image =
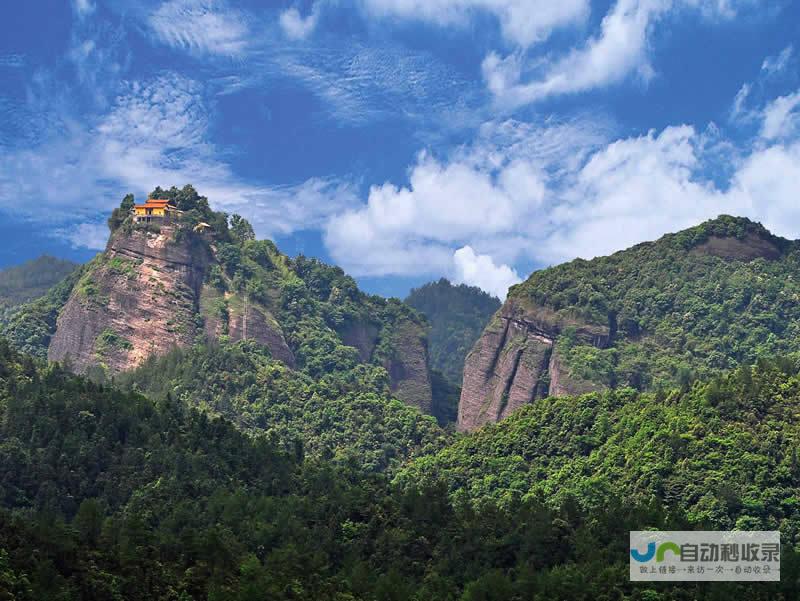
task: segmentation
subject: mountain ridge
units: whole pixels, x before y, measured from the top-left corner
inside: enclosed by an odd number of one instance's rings
[[[521,406],[548,395],[567,395],[623,386],[644,390],[679,384],[698,375],[709,375],[767,355],[775,355],[800,350],[795,334],[800,331],[800,311],[792,299],[800,298],[800,286],[793,276],[800,272],[800,245],[772,234],[761,225],[747,219],[724,215],[694,227],[602,257],[589,260],[579,259],[533,273],[526,281],[511,288],[505,304],[492,319],[466,359],[458,424],[460,430],[472,430],[483,424],[499,421]]]
[[[45,342],[49,359],[66,363],[72,369],[101,380],[142,364],[151,355],[164,355],[175,347],[187,348],[202,339],[253,340],[267,348],[273,357],[313,376],[340,369],[346,370],[360,362],[378,365],[387,370],[393,395],[429,414],[434,402],[428,363],[426,325],[415,311],[396,300],[388,300],[361,293],[355,281],[339,269],[302,256],[292,259],[280,253],[273,242],[256,240],[252,227],[243,218],[213,211],[205,198],[190,187],[155,190],[150,197],[168,199],[179,216],[173,221],[133,222],[133,196],[127,196],[109,219],[111,234],[106,249],[82,269],[58,295],[51,295],[39,306],[22,308],[16,321],[8,327],[12,340],[23,342],[41,357]]]

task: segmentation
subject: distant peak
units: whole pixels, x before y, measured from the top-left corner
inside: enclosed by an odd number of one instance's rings
[[[725,259],[750,261],[758,258],[777,259],[790,242],[773,234],[761,224],[744,217],[722,215],[668,237],[678,242],[682,247],[695,253],[717,256]]]

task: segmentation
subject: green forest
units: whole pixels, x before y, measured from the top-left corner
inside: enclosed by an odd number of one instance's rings
[[[85,380],[16,353],[5,343],[0,344],[0,500],[0,594],[9,599],[242,600],[278,599],[403,601],[436,599],[469,601],[547,599],[795,599],[800,577],[800,555],[784,544],[782,582],[755,587],[732,583],[675,586],[637,585],[627,581],[627,532],[644,524],[669,530],[731,523],[780,527],[791,537],[797,530],[798,457],[786,453],[786,438],[796,432],[798,381],[795,364],[765,366],[747,378],[738,373],[672,398],[670,414],[701,423],[691,412],[699,405],[719,423],[710,445],[734,450],[714,458],[716,474],[698,463],[693,469],[718,483],[708,499],[692,502],[702,484],[692,481],[693,472],[669,474],[677,453],[690,456],[695,443],[674,441],[674,424],[656,411],[634,419],[615,396],[576,399],[580,413],[533,408],[471,439],[445,440],[430,421],[419,431],[397,403],[381,397],[350,397],[345,415],[329,414],[348,428],[315,443],[315,431],[324,417],[313,403],[296,410],[304,417],[296,422],[290,416],[280,428],[248,431],[168,394],[154,398]],[[609,454],[625,455],[633,445],[612,436],[629,420],[637,443],[653,440],[638,472],[621,473]],[[753,398],[778,432],[771,442],[761,441],[736,411]],[[609,442],[590,424],[592,411],[606,411]],[[768,458],[750,476],[739,473],[759,452]],[[554,481],[532,487],[531,473],[550,471]],[[696,492],[673,494],[682,479],[693,483]],[[607,484],[638,492],[629,496],[608,494]],[[763,401],[777,389],[785,391],[781,402]],[[722,403],[715,394],[747,394]],[[443,463],[440,479],[430,468],[430,461]],[[530,437],[534,423],[544,429],[541,437]],[[555,428],[561,433],[558,441],[544,439]],[[531,460],[531,471],[518,468],[525,459]],[[363,462],[365,449],[375,460]],[[753,493],[761,481],[766,492]]]
[[[430,325],[429,342],[431,366],[442,374],[453,385],[460,386],[463,378],[464,360],[492,316],[502,306],[499,300],[476,287],[464,285],[454,285],[443,278],[411,291],[405,302],[427,318]]]
[[[774,236],[761,225],[743,218],[723,216],[699,226],[592,261],[577,260],[533,273],[527,281],[510,289],[509,300],[524,306],[545,307],[562,318],[608,327],[612,342],[603,349],[580,343],[566,331],[558,349],[573,376],[607,387],[629,386],[642,390],[683,385],[696,377],[705,377],[746,364],[752,365],[758,358],[800,352],[800,244]]]
[[[100,255],[86,266],[66,269],[47,291],[15,302],[4,315],[0,340],[0,600],[312,601],[751,600],[791,600],[800,596],[800,293],[796,280],[800,248],[747,220],[724,218],[605,258],[571,263],[537,272],[510,292],[509,304],[545,308],[569,320],[609,326],[609,344],[590,347],[567,327],[556,343],[570,373],[604,385],[591,394],[534,400],[501,422],[467,433],[454,432],[464,360],[501,303],[480,290],[442,280],[414,290],[406,302],[365,294],[342,269],[305,256],[287,257],[270,241],[258,240],[246,219],[213,211],[206,200],[190,186],[152,192],[184,210],[179,234],[214,252],[195,319],[228,322],[244,300],[262,308],[279,327],[294,358],[291,366],[255,340],[199,334],[191,344],[145,360],[128,372],[73,374],[68,361],[47,363],[47,349],[61,311],[74,290],[87,295],[100,268],[121,273],[138,268]],[[629,530],[781,530],[781,581],[777,583],[631,583],[628,570]],[[431,411],[401,401],[392,386],[399,355],[412,338],[428,346]],[[113,236],[133,231],[128,195],[108,221]],[[9,298],[32,283],[26,276],[12,277]],[[207,223],[214,235],[203,239],[194,228]],[[108,353],[118,349],[114,332],[107,332]]]

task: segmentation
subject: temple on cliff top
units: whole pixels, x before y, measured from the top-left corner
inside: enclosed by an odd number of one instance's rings
[[[168,199],[148,199],[145,204],[133,206],[133,218],[136,223],[168,222],[180,215],[183,211],[179,211]]]

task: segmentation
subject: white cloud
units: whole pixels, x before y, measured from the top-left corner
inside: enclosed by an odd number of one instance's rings
[[[484,125],[474,145],[461,149],[445,160],[422,154],[410,170],[408,186],[400,187],[388,183],[372,188],[365,205],[343,212],[329,221],[324,239],[333,258],[358,275],[447,275],[497,294],[516,278],[513,268],[522,261],[548,265],[578,257],[587,258],[608,254],[724,214],[741,215],[764,223],[772,232],[791,238],[800,238],[800,204],[796,203],[800,180],[800,130],[785,127],[787,111],[773,110],[783,114],[781,134],[761,140],[744,153],[712,125],[703,133],[686,124],[610,142],[603,140],[604,132],[586,129],[580,124],[560,124],[538,127],[512,120]],[[800,104],[787,97],[771,103],[770,107]],[[710,173],[726,173],[724,179],[711,180]]]
[[[554,29],[582,23],[590,12],[590,0],[377,0],[360,0],[371,15],[383,17],[399,17],[430,22],[439,25],[464,25],[472,14],[481,11],[493,14],[499,21],[504,37],[515,44],[526,47],[541,41],[548,37]]]
[[[747,115],[746,105],[752,89],[752,84],[746,83],[741,86],[734,99],[730,114],[730,118],[734,121]]]
[[[502,86],[496,86],[491,90],[504,101],[514,105],[520,105],[556,94],[577,92],[616,82],[636,70],[646,77],[651,71],[646,54],[648,29],[652,20],[664,13],[669,7],[668,1],[619,0],[603,20],[600,34],[589,40],[583,48],[576,49],[547,67],[543,77],[527,84],[518,82],[520,70],[516,69],[517,81],[509,78],[505,61],[499,61],[495,55],[489,55],[483,66],[484,74],[488,82],[497,77],[496,70],[498,66],[504,69]]]
[[[453,257],[455,267],[454,278],[455,283],[463,283],[478,287],[505,301],[509,287],[519,283],[522,281],[518,274],[511,268],[505,264],[498,266],[489,255],[478,255],[469,245],[456,250]]]
[[[635,73],[646,81],[655,73],[649,61],[650,37],[657,23],[668,14],[684,9],[694,9],[709,17],[719,16],[730,17],[735,14],[734,0],[617,0],[607,15],[603,18],[599,33],[565,55],[542,64],[541,60],[527,65],[526,56],[518,53],[503,59],[496,53],[490,53],[483,62],[482,71],[489,88],[502,104],[514,107],[538,101],[550,96],[580,92],[617,83]],[[526,72],[533,72],[527,83],[522,80]],[[747,3],[748,0],[741,0],[735,4]]]
[[[513,233],[542,203],[545,191],[544,175],[534,162],[522,158],[506,162],[497,168],[481,163],[488,157],[466,156],[444,165],[428,155],[422,154],[410,172],[409,186],[401,188],[389,183],[371,188],[366,205],[333,217],[326,227],[325,241],[333,257],[357,275],[440,273],[451,270],[453,246],[463,246],[467,240],[480,248],[480,237],[494,238]]]
[[[800,105],[800,89],[792,94],[775,99],[766,106],[763,112],[763,123],[761,132],[761,136],[768,140],[791,137],[796,134],[800,123],[800,113],[796,110]]]
[[[100,224],[96,223],[79,223],[68,227],[55,230],[52,235],[67,240],[73,248],[84,248],[92,250],[104,250],[108,241],[109,233],[108,226],[104,223]]]
[[[228,56],[237,56],[243,54],[247,49],[250,32],[244,15],[228,7],[220,0],[168,0],[150,15],[148,22],[151,28],[163,43],[191,52]]]
[[[315,177],[296,185],[274,186],[245,181],[236,175],[228,164],[218,159],[218,151],[209,140],[209,117],[204,100],[204,89],[196,82],[170,73],[152,80],[132,83],[115,101],[111,110],[88,129],[68,119],[40,145],[6,153],[0,165],[0,208],[15,205],[20,195],[38,200],[23,217],[48,224],[58,232],[77,231],[81,235],[69,235],[70,242],[94,248],[99,244],[97,230],[64,228],[65,223],[89,223],[118,204],[124,193],[133,192],[140,198],[157,186],[193,184],[219,210],[239,213],[249,218],[261,236],[272,236],[300,230],[320,228],[333,214],[343,212],[357,200],[348,183]]]
[[[768,57],[763,61],[761,69],[764,72],[769,75],[774,75],[780,73],[786,69],[793,55],[794,49],[793,45],[789,45],[776,56]]]
[[[294,40],[299,40],[304,39],[310,35],[316,27],[319,14],[319,5],[315,3],[310,14],[305,17],[301,15],[297,8],[290,8],[282,12],[279,19],[279,22],[286,36]]]
[[[92,0],[74,0],[74,9],[77,15],[82,18],[91,14],[95,11],[96,7]]]

